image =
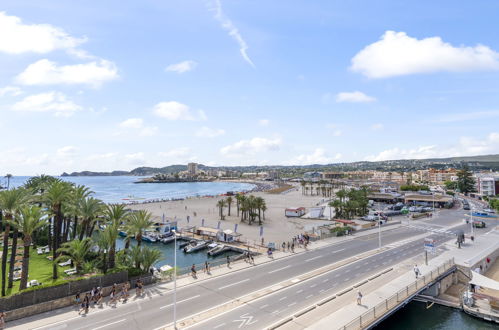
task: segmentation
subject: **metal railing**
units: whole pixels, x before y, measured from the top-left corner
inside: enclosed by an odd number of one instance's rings
[[[352,330],[362,329],[368,326],[385,314],[418,292],[427,285],[443,274],[454,266],[454,259],[450,259],[440,266],[430,272],[429,274],[423,275],[416,280],[399,291],[370,309],[339,329]]]

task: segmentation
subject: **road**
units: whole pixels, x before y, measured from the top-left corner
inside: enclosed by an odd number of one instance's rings
[[[296,310],[319,299],[333,290],[339,290],[369,275],[422,252],[423,244],[421,240],[400,245],[396,243],[422,233],[425,227],[441,242],[450,238],[457,229],[465,229],[466,225],[460,225],[449,230],[443,228],[449,224],[459,223],[463,217],[462,211],[456,210],[443,211],[439,217],[423,222],[418,222],[420,227],[403,227],[384,232],[382,238],[383,245],[393,245],[392,249],[348,265],[336,270],[267,296],[203,323],[198,328],[232,329],[240,324],[260,328],[271,321],[275,322],[279,315]],[[350,240],[245,269],[181,288],[177,292],[177,319],[182,319],[264,288],[270,287],[285,280],[295,278],[305,273],[373,249],[378,248],[378,235],[374,234]],[[156,329],[172,322],[173,309],[171,292],[164,292],[153,286],[145,298],[134,298],[125,304],[120,303],[118,308],[91,309],[87,316],[78,316],[65,320],[35,329],[120,329],[124,327],[128,329]],[[232,322],[241,319],[242,315],[245,321]],[[21,320],[11,324],[20,324]]]

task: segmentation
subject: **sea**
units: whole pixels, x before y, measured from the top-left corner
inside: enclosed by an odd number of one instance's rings
[[[60,179],[74,183],[78,185],[84,185],[94,192],[93,197],[100,199],[107,203],[123,203],[178,199],[201,196],[210,196],[224,194],[230,191],[235,192],[245,192],[253,189],[257,186],[248,183],[232,182],[193,182],[171,183],[133,183],[143,177],[133,176],[82,176],[80,177],[60,177]],[[228,251],[214,258],[207,256],[207,250],[203,250],[193,253],[187,254],[177,247],[177,267],[187,269],[194,264],[203,264],[206,260],[213,266],[224,261],[227,255],[232,255],[235,253]],[[153,247],[161,251],[163,255],[163,259],[154,266],[159,267],[167,264],[173,266],[174,252],[174,243],[167,244],[142,242],[143,245]],[[27,176],[13,176],[10,181],[10,187],[17,187],[22,185],[31,177]],[[123,238],[119,237],[117,243],[117,248],[121,250],[124,246]],[[6,178],[0,179],[0,186],[7,186]],[[132,240],[132,244],[136,244],[135,240]],[[182,243],[178,240],[177,245]]]
[[[139,202],[157,200],[163,200],[178,199],[190,197],[218,195],[226,193],[230,191],[249,191],[255,188],[255,185],[249,183],[233,182],[192,182],[170,183],[133,183],[144,177],[132,176],[83,176],[79,177],[60,177],[60,179],[74,183],[78,185],[84,185],[88,187],[94,192],[93,197],[100,199],[107,203],[116,203]],[[10,181],[10,186],[15,187],[23,185],[30,177],[28,176],[13,176]],[[6,179],[2,178],[0,185],[3,186],[7,185]]]

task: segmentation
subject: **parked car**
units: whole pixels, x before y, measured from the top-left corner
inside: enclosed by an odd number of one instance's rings
[[[495,213],[495,210],[487,208],[488,209],[484,209],[483,211],[489,213]]]

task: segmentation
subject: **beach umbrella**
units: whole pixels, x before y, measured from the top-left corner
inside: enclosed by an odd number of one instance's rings
[[[186,219],[187,221],[188,224],[190,220],[190,218],[189,214]]]
[[[234,228],[234,232],[237,233],[238,224],[236,223]]]
[[[263,235],[263,226],[260,226],[260,237],[264,236]]]
[[[220,229],[221,223],[221,221],[218,221],[217,228],[218,229]]]
[[[165,215],[163,212],[162,217],[162,222],[165,223]]]
[[[205,224],[205,220],[203,217],[202,222],[202,226],[203,228]]]

